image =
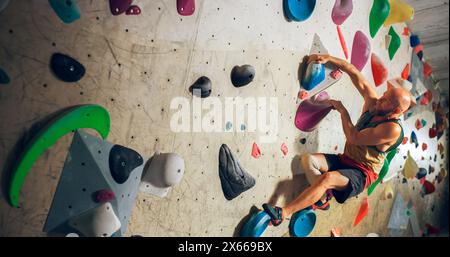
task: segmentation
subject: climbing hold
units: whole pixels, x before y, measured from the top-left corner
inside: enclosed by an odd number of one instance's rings
[[[331,235],[331,237],[340,237],[342,233],[342,232],[341,228],[337,227],[335,228],[333,228],[330,233]]]
[[[376,233],[370,233],[365,236],[367,237],[378,237],[380,236]]]
[[[357,31],[354,36],[352,49],[351,62],[359,71],[362,71],[368,60],[371,52],[371,48],[369,39],[366,36],[362,31]]]
[[[402,35],[407,36],[411,35],[410,34],[410,31],[408,27],[404,27],[402,34]]]
[[[256,72],[254,67],[250,65],[243,65],[241,66],[236,66],[232,69],[231,74],[231,78],[232,84],[236,87],[241,87],[246,85],[253,81]]]
[[[63,81],[68,82],[75,82],[80,80],[85,74],[85,70],[84,66],[77,61],[71,57],[60,53],[56,53],[51,56],[50,66],[52,70],[56,77],[57,77]]]
[[[418,57],[421,62],[423,58],[423,51],[419,51],[417,54]]]
[[[379,57],[373,53],[372,52],[371,59],[371,63],[372,73],[375,85],[375,86],[379,86],[383,84],[387,79],[388,75],[388,70],[384,65]]]
[[[312,62],[307,65],[306,72],[305,72],[302,77],[301,82],[302,87],[306,89],[307,90],[311,90],[321,83],[325,78],[325,69],[323,64],[316,62]]]
[[[314,10],[316,4],[316,0],[301,0],[303,1],[295,0],[283,0],[283,5],[284,13],[287,19],[289,20],[298,21],[298,22],[303,21],[309,18]]]
[[[405,162],[403,172],[404,177],[408,179],[414,178],[418,172],[419,171],[419,167],[410,154],[409,150],[408,152],[408,157]]]
[[[127,11],[130,7],[132,3],[132,0],[109,0],[111,14],[116,16],[121,14]]]
[[[390,4],[390,10],[389,15],[384,23],[384,26],[389,26],[396,23],[400,23],[412,20],[414,15],[414,9],[409,5],[399,0],[389,0]]]
[[[140,190],[151,194],[157,196],[162,197],[166,197],[170,190],[170,188],[174,186],[180,182],[185,172],[185,163],[182,157],[175,153],[164,153],[156,152],[153,157],[149,160],[150,164],[147,164],[148,168],[144,171],[144,175],[140,186]]]
[[[282,143],[281,148],[281,150],[284,156],[285,155],[286,156],[288,152],[288,148],[285,143]]]
[[[370,185],[367,191],[369,196],[371,195],[373,191],[379,183],[381,183],[384,178],[388,172],[390,163],[397,153],[397,151],[393,151],[393,150],[387,154],[382,167],[379,173],[378,179]],[[398,147],[397,150],[399,150]]]
[[[56,117],[49,121],[47,125],[38,131],[34,135],[29,142],[14,164],[9,190],[9,200],[12,206],[18,207],[19,201],[19,193],[25,181],[26,176],[39,156],[47,149],[53,145],[63,136],[77,129],[84,128],[90,128],[94,129],[105,139],[109,133],[110,125],[110,116],[106,109],[97,105],[83,105],[70,108],[56,116]]]
[[[141,10],[139,6],[135,5],[131,5],[126,11],[126,15],[137,15],[141,14]]]
[[[402,141],[402,143],[403,145],[407,143],[408,141],[408,137],[404,137]]]
[[[115,232],[119,230],[121,226],[121,222],[115,213],[112,206],[110,202],[105,202],[97,207],[89,210],[73,218],[69,222],[70,226],[74,228],[85,236],[88,237],[108,237],[112,236]]]
[[[434,235],[439,235],[440,233],[440,229],[437,227],[435,227],[431,225],[428,223],[425,224],[426,228],[426,234],[427,236]]]
[[[424,168],[419,168],[419,169],[416,175],[416,178],[419,180],[423,178],[427,175],[427,170]]]
[[[228,121],[226,124],[226,130],[229,131],[232,127],[233,126],[231,122]]]
[[[439,143],[438,146],[438,150],[441,155],[444,153],[444,147],[442,143]]]
[[[348,51],[345,39],[341,30],[340,26],[336,26],[337,28],[337,30],[340,42],[342,48],[346,59],[348,59]]]
[[[244,131],[246,129],[246,125],[245,124],[241,124],[241,128],[240,126],[241,131]]]
[[[423,74],[425,78],[429,77],[432,73],[432,68],[427,62],[423,62]]]
[[[422,127],[425,127],[427,123],[426,120],[422,119],[421,122]]]
[[[333,22],[337,25],[341,25],[351,14],[353,10],[353,4],[352,0],[335,0],[335,4],[332,11],[332,18]]]
[[[208,77],[204,76],[203,76],[199,78],[189,87],[189,91],[195,96],[203,98],[209,97],[212,91],[212,85],[211,81]]]
[[[422,143],[422,150],[425,151],[427,150],[427,144],[426,143]]]
[[[0,0],[0,13],[6,8],[10,1],[11,0]]]
[[[338,80],[341,78],[342,74],[342,73],[339,69],[335,69],[337,70],[332,70],[334,71],[330,72],[330,75],[333,79]]]
[[[435,169],[433,166],[429,165],[428,174],[434,173]]]
[[[383,194],[382,200],[383,198],[383,200],[392,199],[394,195],[393,189],[392,188],[390,184],[387,184],[384,189]]]
[[[435,191],[435,187],[434,184],[427,180],[425,180],[424,184],[423,182],[422,192],[426,195],[433,193]]]
[[[261,152],[257,144],[255,143],[253,143],[252,147],[252,151],[251,155],[255,158],[257,159],[258,158],[261,156]]]
[[[10,83],[10,79],[8,75],[4,70],[0,68],[0,84],[8,84]]]
[[[119,184],[123,184],[129,177],[132,171],[137,167],[143,164],[143,159],[141,155],[135,151],[129,148],[119,145],[114,145],[111,150],[109,154],[109,166],[111,174],[114,180]]]
[[[80,10],[77,5],[75,1],[76,0],[49,0],[50,5],[57,15],[64,23],[68,24],[80,18],[81,14],[80,15]]]
[[[410,65],[408,62],[404,68],[401,74],[402,79],[407,80],[410,75]]]
[[[310,132],[316,129],[321,120],[331,111],[333,107],[329,104],[323,103],[323,99],[318,101],[315,97],[314,99],[308,99],[302,102],[299,106],[296,113],[295,120],[295,126],[302,131],[306,132]],[[322,96],[326,99],[330,97],[325,92],[321,92]]]
[[[388,0],[374,0],[371,10],[369,18],[369,22],[370,34],[372,38],[374,38],[376,34],[386,20],[389,15],[390,11],[390,4]]]
[[[418,130],[420,130],[423,126],[422,122],[418,119],[417,119],[415,123],[415,128]]]
[[[430,128],[429,131],[429,137],[431,138],[435,138],[437,135],[437,130],[434,128]]]
[[[414,48],[414,47],[418,46],[421,42],[419,36],[415,35],[411,35],[410,38],[410,46]]]
[[[442,167],[437,177],[437,179],[438,183],[442,182],[444,180],[447,175],[447,170],[443,168]]]
[[[242,168],[239,162],[231,152],[227,145],[223,144],[220,149],[219,154],[219,174],[222,188],[224,195],[227,200],[231,200],[253,187],[256,183],[254,178]]]
[[[303,144],[307,143],[306,142],[306,138],[302,138],[301,140],[300,138],[300,143]]]
[[[180,15],[184,16],[188,16],[192,15],[195,11],[195,0],[177,0],[177,10]]]
[[[414,51],[416,54],[420,52],[421,51],[423,51],[424,46],[421,44],[417,45],[414,49]]]
[[[95,199],[97,203],[102,203],[111,201],[115,198],[115,194],[112,190],[108,189],[103,189],[96,192],[95,193]]]
[[[395,54],[399,48],[401,44],[401,40],[399,36],[396,32],[392,26],[391,26],[388,33],[391,37],[391,41],[388,48],[389,56],[390,60],[392,60]]]
[[[295,237],[305,237],[309,235],[314,228],[316,221],[316,216],[315,212],[311,209],[307,208],[309,209],[304,209],[293,214],[291,218],[289,226],[290,234]]]
[[[264,211],[259,211],[251,216],[249,220],[245,223],[241,231],[240,236],[243,237],[260,237],[269,225],[270,221],[270,216]]]
[[[368,213],[369,212],[369,208],[368,197],[364,197],[364,198],[361,204],[356,217],[355,218],[353,225],[353,227],[354,227],[360,223]]]
[[[309,95],[307,91],[305,90],[300,90],[298,94],[298,98],[302,100],[306,99],[308,96]]]
[[[407,183],[407,179],[405,178],[403,178],[402,181],[402,183]]]

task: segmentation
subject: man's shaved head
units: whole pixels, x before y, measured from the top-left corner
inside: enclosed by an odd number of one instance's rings
[[[412,96],[410,92],[406,89],[399,87],[388,86],[388,88],[381,98],[378,99],[376,105],[376,110],[380,115],[384,115],[393,114],[400,115],[409,109],[412,103]]]

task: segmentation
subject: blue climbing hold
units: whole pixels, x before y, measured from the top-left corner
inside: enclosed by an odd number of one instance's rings
[[[415,47],[421,43],[420,40],[420,38],[416,35],[411,35],[410,38],[410,45],[411,47]]]
[[[291,235],[297,237],[304,237],[308,236],[313,229],[315,225],[316,221],[316,215],[314,211],[310,208],[296,212],[293,216],[292,216],[289,227]]]
[[[229,131],[232,127],[232,123],[228,121],[226,124],[226,130]]]
[[[305,72],[302,77],[301,84],[304,89],[309,90],[313,89],[315,87],[321,83],[325,78],[325,68],[323,64],[316,62],[313,62],[309,63]]]
[[[76,0],[49,0],[50,5],[62,21],[67,24],[71,23],[80,18],[81,15],[80,10],[77,5],[75,1]]]
[[[315,8],[316,2],[316,0],[284,0],[283,4],[284,10],[285,15],[287,19],[300,22],[301,21],[307,20],[311,15]]]
[[[264,211],[260,211],[257,213],[253,214],[243,227],[240,234],[241,237],[260,237],[266,229],[268,226],[270,222],[270,216]]]
[[[8,75],[4,70],[0,68],[0,84],[8,84],[10,83],[10,79]]]
[[[241,131],[244,131],[246,128],[245,124],[242,124],[241,127]]]

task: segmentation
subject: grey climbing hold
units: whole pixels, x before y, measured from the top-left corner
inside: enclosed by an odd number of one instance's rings
[[[203,76],[198,79],[190,86],[189,91],[195,96],[201,96],[199,97],[204,98],[209,97],[212,91],[212,85],[211,81],[208,77],[204,76]]]
[[[224,195],[227,200],[231,200],[238,196],[242,193],[248,190],[254,186],[256,182],[254,178],[242,168],[239,162],[231,152],[226,144],[222,144],[222,145],[219,151],[219,174],[221,185]]]
[[[236,87],[241,87],[246,85],[253,81],[256,72],[254,67],[250,65],[243,65],[241,66],[236,66],[232,69],[231,74],[231,78],[232,84]]]
[[[10,79],[8,75],[4,70],[0,68],[0,84],[8,84],[10,83]]]
[[[241,124],[241,131],[244,131],[246,128],[245,124]]]
[[[50,66],[53,72],[57,77],[63,81],[68,82],[75,82],[79,80],[83,77],[85,73],[85,69],[83,65],[71,57],[60,53],[56,53],[51,56]]]
[[[89,210],[73,218],[69,221],[69,225],[82,233],[85,237],[111,237],[114,233],[120,229],[121,225],[120,221],[113,209],[111,203],[106,202],[94,208]]]
[[[109,166],[111,174],[114,180],[119,184],[123,184],[127,180],[134,169],[139,166],[143,165],[143,160],[141,155],[135,151],[129,148],[122,146],[118,145],[114,145],[111,150],[109,156]]]
[[[228,121],[226,124],[226,130],[229,131],[232,127],[233,126],[231,122]]]

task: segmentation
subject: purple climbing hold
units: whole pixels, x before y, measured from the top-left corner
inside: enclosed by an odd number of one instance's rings
[[[332,106],[323,102],[323,100],[329,99],[327,92],[323,92],[317,96],[313,99],[308,99],[303,101],[298,107],[295,119],[295,126],[302,131],[306,132],[310,132],[314,130],[323,118],[332,110]]]
[[[141,14],[141,10],[139,6],[135,5],[131,5],[126,11],[126,15],[137,15]]]
[[[332,18],[333,22],[337,25],[339,25],[343,24],[346,19],[350,16],[353,10],[353,4],[352,0],[336,0],[332,12]]]
[[[132,0],[109,0],[110,6],[110,10],[113,15],[119,15],[126,12],[130,7],[132,3]]]
[[[189,16],[193,14],[195,10],[195,0],[177,0],[177,10],[180,15],[185,16]]]
[[[371,49],[370,42],[366,35],[361,31],[357,31],[355,34],[353,42],[351,59],[351,63],[360,71],[362,71],[368,60],[371,52]]]
[[[104,189],[97,191],[95,194],[95,200],[97,203],[101,203],[108,202],[114,199],[115,198],[115,194],[112,190],[108,189]]]

